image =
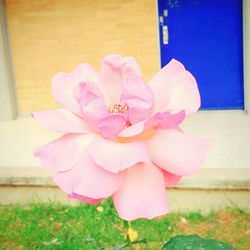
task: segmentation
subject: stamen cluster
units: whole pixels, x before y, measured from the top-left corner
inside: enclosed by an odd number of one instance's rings
[[[109,113],[126,113],[124,112],[128,111],[129,108],[127,104],[115,104],[109,108]]]

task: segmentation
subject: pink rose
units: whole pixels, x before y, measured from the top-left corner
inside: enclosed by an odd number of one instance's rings
[[[200,106],[200,96],[195,79],[184,67],[180,62],[173,60],[156,74],[147,84],[143,81],[140,68],[133,57],[123,57],[119,55],[111,55],[104,58],[101,62],[101,69],[99,73],[88,64],[81,64],[71,73],[57,73],[52,80],[52,91],[55,99],[63,108],[53,110],[34,112],[33,116],[46,128],[64,134],[57,139],[36,149],[34,154],[41,160],[42,164],[49,168],[54,174],[54,182],[71,197],[89,203],[96,204],[107,197],[112,196],[114,204],[121,218],[127,220],[133,220],[139,218],[151,218],[165,214],[169,210],[165,188],[174,186],[182,176],[193,174],[199,169],[211,144],[209,141],[200,139],[184,134],[179,126],[184,119],[197,111]]]

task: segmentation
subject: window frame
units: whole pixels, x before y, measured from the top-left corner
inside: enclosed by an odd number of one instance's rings
[[[17,99],[15,81],[14,73],[12,64],[11,53],[10,42],[8,32],[8,26],[6,14],[6,6],[4,0],[0,0],[0,73],[1,71],[0,80],[0,120],[11,120],[16,118],[18,114]]]

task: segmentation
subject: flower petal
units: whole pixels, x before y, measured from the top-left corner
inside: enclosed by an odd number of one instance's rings
[[[120,132],[119,137],[132,137],[139,134],[143,133],[145,129],[145,121],[141,121],[143,122],[139,122],[128,127],[121,131],[121,134]]]
[[[74,193],[70,194],[68,194],[68,197],[72,199],[76,199],[81,201],[84,202],[95,205],[101,202],[104,199],[94,199],[84,196]]]
[[[166,187],[172,187],[176,186],[176,184],[180,181],[181,177],[182,176],[175,175],[170,173],[166,171],[163,171],[164,176],[165,180],[165,183]]]
[[[44,127],[51,130],[58,132],[65,133],[87,133],[91,132],[87,124],[80,118],[69,111],[65,109],[55,109],[57,110],[40,111],[36,112],[32,112],[32,116]]]
[[[78,174],[77,178],[76,178],[73,190],[76,193],[96,199],[110,196],[120,188],[123,182],[124,178],[124,172],[120,172],[115,174],[107,171],[102,168],[95,163],[90,157],[86,157],[82,161],[78,163],[79,167]]]
[[[169,211],[166,194],[165,187],[165,183],[162,171],[158,168],[152,164],[145,164],[141,163],[134,166],[126,170],[126,176],[124,182],[122,186],[113,196],[113,201],[117,211],[119,215],[122,219],[130,221],[139,218],[146,218],[151,219],[157,216],[163,215]]]
[[[116,173],[132,166],[137,163],[142,162],[150,162],[150,157],[148,149],[144,141],[138,141],[123,143],[119,143],[114,141],[102,139],[103,138],[98,138],[91,143],[87,150],[92,157],[96,164],[111,172]]]
[[[123,182],[124,176],[124,172],[120,172],[116,174],[107,171],[97,165],[93,161],[89,155],[83,154],[80,159],[71,170],[58,173],[54,178],[55,183],[65,192],[72,194],[72,193],[87,197],[94,199],[101,199],[110,196],[120,188]]]
[[[88,134],[83,135],[75,134],[66,134],[47,144],[41,146],[34,151],[34,155],[40,159],[42,164],[47,167],[55,173],[68,170],[72,168],[79,161],[80,157],[86,148],[89,144],[96,136]]]
[[[200,106],[200,96],[196,81],[190,72],[186,71],[183,65],[179,62],[173,59],[169,63],[158,72],[148,83],[153,92],[155,99],[155,112],[161,112],[167,110],[174,112],[178,112],[182,110],[185,110],[186,115],[190,115],[198,110]]]
[[[120,99],[121,89],[121,84],[129,75],[134,74],[141,76],[141,73],[139,65],[138,65],[133,57],[124,57],[120,55],[110,55],[106,57],[101,61],[101,81],[106,93],[105,95],[106,103],[108,103],[108,105],[113,105],[111,104],[119,103]]]
[[[97,86],[99,86],[100,81],[100,77],[98,72],[90,65],[86,63],[85,64],[81,64],[77,66],[73,72],[73,76],[75,81],[77,84],[82,83],[89,83],[93,84]]]
[[[133,124],[144,120],[148,118],[152,112],[154,99],[153,94],[151,90],[148,85],[144,82],[136,75],[132,75],[126,80],[122,83],[121,103],[126,103],[129,107],[128,114],[130,123]]]
[[[184,111],[180,111],[179,113],[173,114],[169,112],[159,112],[157,113],[152,117],[147,120],[145,124],[145,129],[167,129],[176,128],[185,118],[185,113]]]
[[[101,133],[104,138],[113,138],[117,136],[124,128],[126,125],[127,117],[122,114],[110,114],[102,118],[99,124],[100,133]]]
[[[135,124],[124,129],[119,135],[119,137],[132,137],[143,133],[144,132],[148,130],[163,129],[169,129],[177,127],[184,119],[185,117],[185,112],[183,111],[177,112],[179,113],[174,114],[167,112],[156,113],[155,115],[148,119],[144,121]]]
[[[157,132],[154,136],[148,139],[148,145],[150,150],[153,163],[165,170],[173,174],[181,176],[189,175],[195,172],[200,168],[209,149],[211,148],[212,144],[210,141],[196,138],[190,136],[183,133],[177,129],[172,129],[168,130],[161,130]]]
[[[104,116],[108,114],[108,110],[105,104],[104,98],[98,88],[94,85],[85,83],[80,83],[82,84],[77,85],[75,89],[75,94],[76,98],[80,104],[82,112],[82,115],[85,121],[94,129],[98,132],[99,132],[99,124],[101,120]]]
[[[82,115],[81,109],[75,95],[75,88],[78,84],[82,83],[86,83],[99,84],[100,82],[98,73],[88,64],[81,64],[72,72],[74,73],[69,73],[61,72],[56,74],[52,79],[52,92],[54,97],[57,102],[65,108],[81,117]]]
[[[52,92],[54,97],[57,102],[65,108],[72,112],[81,117],[81,109],[79,104],[76,100],[74,94],[74,88],[76,84],[74,77],[72,73],[68,73],[60,72],[55,75],[52,79]]]

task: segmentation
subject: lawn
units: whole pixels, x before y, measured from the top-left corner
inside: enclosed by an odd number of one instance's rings
[[[72,207],[56,204],[32,204],[26,207],[16,206],[0,207],[0,249],[18,250],[25,249],[60,249],[73,250],[84,249],[89,250],[100,249],[101,247],[110,248],[123,243],[124,236],[122,230],[123,224],[122,220],[118,218],[112,203],[109,199],[97,206],[82,204],[76,207]],[[193,213],[171,213],[165,216],[152,220],[140,219],[132,222],[133,229],[137,231],[140,238],[147,237],[149,248],[140,244],[136,249],[150,249],[159,250],[163,242],[165,242],[172,236],[180,234],[197,234],[204,237],[218,239],[226,243],[230,243],[238,250],[250,250],[250,214],[244,211],[237,209],[229,209],[227,210],[212,212],[205,216],[197,212]]]

